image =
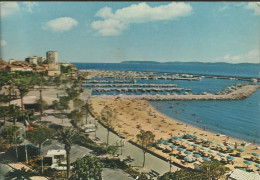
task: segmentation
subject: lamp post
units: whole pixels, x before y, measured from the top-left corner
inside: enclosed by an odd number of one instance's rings
[[[43,159],[42,148],[40,152],[41,160],[41,172],[43,173],[44,172],[43,163]],[[46,140],[41,143],[44,144],[44,142],[45,142],[50,139],[46,139]]]

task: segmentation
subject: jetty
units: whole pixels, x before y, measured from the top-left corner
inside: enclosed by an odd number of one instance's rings
[[[133,99],[148,100],[153,101],[162,100],[166,101],[171,100],[235,100],[244,99],[248,97],[258,90],[260,86],[259,85],[247,84],[240,84],[238,85],[234,85],[226,89],[219,93],[214,94],[208,93],[207,93],[196,95],[189,94],[181,95],[173,94],[175,95],[158,95],[160,94],[152,95],[146,95],[148,94],[142,95],[127,95],[123,94],[115,95],[93,95],[92,97],[112,98]]]
[[[151,87],[162,88],[177,87],[177,84],[82,84],[83,87]]]
[[[104,92],[115,91],[122,92],[120,91],[129,92],[135,92],[139,91],[144,92],[152,92],[150,91],[159,92],[170,92],[175,91],[179,92],[184,90],[184,88],[146,88],[140,87],[142,88],[96,88],[92,89],[92,92]]]

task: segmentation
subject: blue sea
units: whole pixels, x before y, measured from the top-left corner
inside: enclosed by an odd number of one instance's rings
[[[179,120],[185,123],[193,125],[202,128],[206,125],[210,131],[223,134],[250,142],[254,140],[258,143],[260,143],[260,90],[259,90],[247,98],[242,100],[232,100],[190,101],[150,101],[151,105],[168,116]],[[76,65],[79,70],[84,69],[113,70],[136,71],[168,72],[173,73],[201,74],[206,75],[234,76],[237,77],[260,77],[260,64],[250,64],[204,63],[183,63],[161,64],[134,64],[112,63],[72,63]],[[240,83],[252,83],[249,81],[207,78],[204,78],[200,81],[185,81],[180,80],[176,81],[168,80],[137,80],[137,83],[160,84],[177,84],[178,87],[192,89],[191,94],[199,94],[204,92],[215,93],[227,88],[228,86]],[[118,92],[106,92],[106,94],[118,94]],[[143,92],[137,92],[134,94],[140,94]],[[156,94],[156,92],[151,92],[151,94]],[[103,78],[95,78],[98,79],[105,79]],[[175,108],[168,108],[172,106]],[[180,95],[183,92],[179,92]]]

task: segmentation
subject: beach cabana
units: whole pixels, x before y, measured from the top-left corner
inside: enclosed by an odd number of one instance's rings
[[[165,145],[169,145],[171,144],[167,141],[164,141],[163,144]]]
[[[157,142],[157,144],[161,144],[165,142],[164,141],[163,139],[159,139]]]
[[[192,144],[193,147],[199,147],[201,145],[196,144]]]
[[[205,138],[201,138],[201,140],[205,142],[206,141],[208,140]]]
[[[223,143],[219,143],[218,142],[217,146],[221,147],[225,145]]]
[[[232,160],[234,160],[236,158],[232,156],[227,156],[227,159]]]
[[[214,141],[210,140],[207,142],[211,144],[216,143]]]
[[[177,148],[177,151],[181,152],[185,150],[182,148]]]
[[[215,153],[217,151],[211,150],[207,151],[210,153]]]
[[[260,156],[260,154],[256,153],[252,153],[253,156],[258,157]]]
[[[218,152],[220,153],[216,154],[222,157],[225,157],[227,155],[223,153]]]
[[[193,159],[189,157],[185,157],[184,160],[187,162],[192,162],[193,160]]]
[[[258,168],[260,168],[260,164],[256,164],[254,165]]]
[[[193,157],[198,158],[200,158],[202,156],[198,154],[193,154]]]
[[[230,150],[234,149],[234,147],[229,145],[228,147],[227,145],[227,149],[232,149]]]
[[[242,152],[244,152],[244,150],[242,149],[237,149],[237,151],[241,153]]]
[[[190,151],[186,151],[183,153],[190,155],[188,154],[192,154],[192,152]]]
[[[209,158],[205,157],[201,158],[204,160],[202,161],[210,162],[212,160]]]
[[[201,147],[202,150],[207,150],[207,148],[205,147]]]
[[[177,147],[178,146],[172,145],[168,146],[172,149],[176,149]]]
[[[252,165],[253,164],[252,161],[244,160],[243,162],[248,165]]]

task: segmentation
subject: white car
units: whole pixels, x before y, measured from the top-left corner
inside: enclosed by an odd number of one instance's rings
[[[52,164],[51,167],[52,168],[58,170],[63,171],[67,170],[67,168],[66,164],[59,164],[61,165],[56,164]],[[70,166],[70,169],[74,168],[72,167],[74,166]]]

